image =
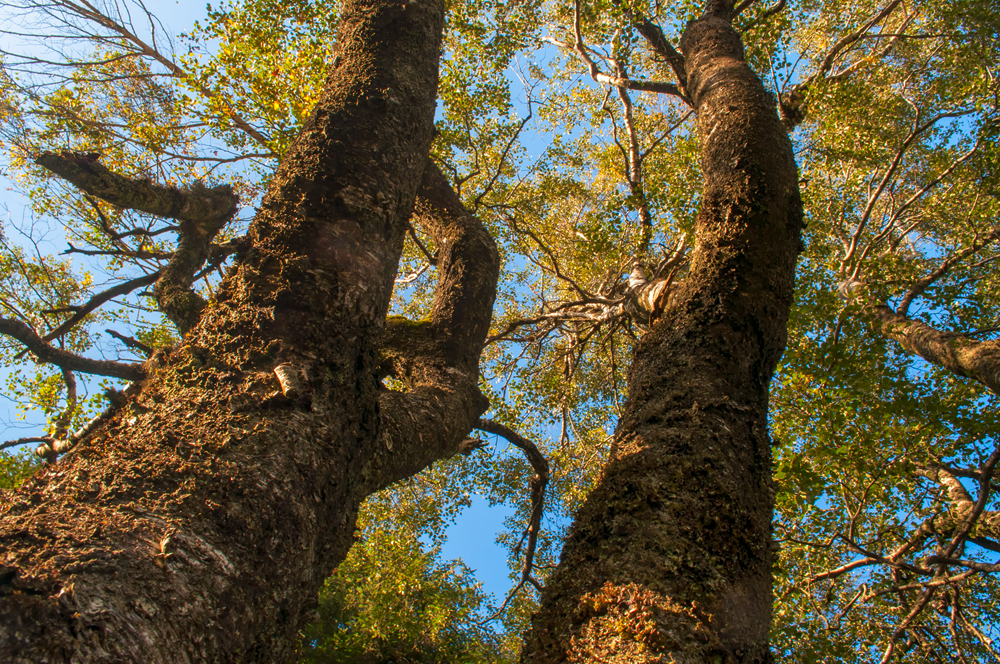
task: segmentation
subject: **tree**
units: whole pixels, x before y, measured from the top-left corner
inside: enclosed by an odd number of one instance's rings
[[[996,31],[987,12],[961,6],[919,13],[895,1],[875,10],[838,2],[832,6],[710,2],[705,11],[624,5],[556,7],[547,16],[562,27],[550,41],[572,59],[529,70],[544,120],[577,128],[556,140],[531,182],[510,174],[520,123],[495,118],[504,96],[468,103],[445,76],[441,95],[450,103],[435,152],[451,168],[456,188],[504,247],[536,263],[538,301],[519,311],[525,297],[505,279],[503,317],[488,349],[487,366],[505,366],[561,425],[558,446],[549,447],[558,493],[570,508],[587,496],[557,570],[548,580],[523,656],[529,661],[575,659],[765,661],[770,620],[771,493],[778,492],[782,598],[774,633],[779,654],[810,647],[815,660],[886,644],[885,656],[944,652],[937,636],[951,630],[953,646],[964,657],[988,654],[988,572],[966,542],[988,547],[993,513],[986,511],[995,459],[985,454],[979,468],[957,468],[976,455],[978,394],[964,387],[945,394],[933,412],[947,427],[898,400],[912,383],[935,378],[877,337],[866,336],[860,322],[872,315],[876,330],[958,374],[989,384],[989,344],[956,340],[905,318],[913,301],[949,278],[980,302],[991,292],[982,253],[994,240],[983,220],[990,218],[992,120],[989,79],[969,80],[970,63],[990,62]],[[104,295],[72,305],[87,286],[72,279],[72,268],[34,282],[52,290],[47,311],[21,306],[22,319],[56,316],[44,335],[8,319],[4,331],[62,370],[35,384],[54,418],[45,455],[80,446],[22,491],[8,540],[65,556],[57,537],[89,530],[41,531],[61,509],[100,520],[107,543],[83,546],[83,572],[69,562],[74,592],[60,601],[80,604],[95,591],[108,550],[146,553],[143,566],[129,559],[132,581],[111,596],[126,624],[209,625],[209,635],[189,646],[187,658],[230,646],[244,658],[281,658],[326,571],[346,553],[361,498],[423,465],[476,444],[462,439],[473,425],[532,446],[498,422],[479,421],[475,369],[484,342],[494,276],[483,231],[446,182],[424,163],[429,144],[433,88],[424,80],[421,131],[392,93],[400,88],[359,76],[361,63],[429,65],[438,49],[375,26],[385,7],[355,21],[355,4],[336,21],[343,28],[333,76],[322,95],[310,94],[323,49],[305,38],[301,49],[274,48],[286,35],[324,25],[314,8],[302,3],[289,33],[251,21],[213,60],[221,67],[175,62],[88,5],[60,5],[109,29],[114,37],[51,95],[25,98],[14,118],[40,118],[43,131],[12,134],[23,156],[62,132],[85,138],[67,153],[49,153],[41,163],[99,199],[177,218],[178,246],[167,251],[156,239],[162,228],[135,223],[92,198],[76,207],[87,237],[114,260],[159,260],[158,268],[122,283],[133,290],[154,284],[152,297],[185,338],[145,364],[143,384],[78,436],[68,436],[67,418],[79,417],[72,372],[104,369],[139,374],[64,351],[92,342],[78,325]],[[103,167],[125,144],[149,148],[154,167],[192,155],[184,134],[208,126],[243,160],[250,141],[281,162],[246,238],[220,241],[235,199],[225,188],[190,187],[187,191],[119,177]],[[774,112],[772,97],[743,61],[773,73],[785,125],[803,129],[810,253],[793,317],[791,352],[774,397],[778,433],[776,486],[770,480],[768,385],[784,343],[801,206],[790,143]],[[379,338],[401,252],[414,261],[418,293],[403,310],[433,306],[429,323],[389,317]],[[55,577],[7,571],[9,605],[44,607]],[[220,616],[211,604],[231,593],[251,603],[277,588],[283,593],[262,615]],[[600,412],[615,398],[633,326],[651,330],[637,341],[627,398],[618,418]],[[499,419],[529,427],[531,410],[502,389],[482,384]],[[167,592],[156,580],[174,573],[181,592],[210,588],[180,617],[164,614]],[[651,260],[656,245],[685,234],[696,249],[687,257],[682,242],[648,281],[634,260]],[[236,251],[235,266],[206,304],[189,288]],[[292,53],[301,93],[265,69],[239,66]],[[95,106],[89,75],[111,86],[126,80],[141,103],[121,104],[122,95]],[[163,113],[172,119],[150,133],[123,130],[115,115]],[[617,426],[610,459],[591,493],[567,488],[601,467],[608,424]],[[482,32],[475,4],[454,8],[452,31]],[[947,453],[922,447],[915,454],[912,435],[948,432]],[[607,91],[552,85],[581,68]],[[860,620],[859,606],[875,614],[902,610],[881,632]],[[172,76],[201,100],[193,104],[156,83],[157,76]],[[421,171],[425,186],[404,250],[409,203]],[[528,550],[535,550],[540,489],[532,491]],[[520,342],[542,367],[520,365],[504,342]],[[79,496],[98,495],[67,507],[65,497],[42,501],[58,485]],[[322,230],[329,219],[355,218],[361,231]],[[847,412],[832,404],[876,386],[874,407],[855,395]],[[448,42],[456,62],[485,40]],[[532,587],[538,570],[527,555],[518,587]],[[659,26],[685,25],[679,53]],[[883,426],[892,443],[879,450],[863,438]],[[247,539],[268,526],[291,536],[286,541]],[[845,412],[863,435],[840,445]],[[845,126],[874,138],[860,147],[843,140]],[[519,47],[498,29],[500,63]],[[112,156],[87,154],[117,130]],[[281,629],[249,639],[244,625],[273,624]],[[850,375],[833,365],[848,350],[858,358]],[[918,476],[935,488],[899,499]],[[808,58],[810,70],[796,78],[789,54]],[[975,501],[956,478],[964,474],[981,484]],[[414,402],[442,405],[413,423]],[[597,462],[573,459],[580,446],[595,446]],[[437,262],[438,284],[433,290],[419,276]],[[929,223],[927,217],[957,203],[962,212]],[[234,16],[220,11],[211,26],[232,30]],[[632,93],[652,92],[677,101],[632,100]],[[828,629],[817,631],[803,610],[824,617]],[[211,621],[229,620],[239,628],[216,634]],[[898,284],[908,285],[894,312],[882,305],[898,295]],[[697,125],[675,137],[693,106]],[[848,510],[850,527],[838,527],[838,501]],[[277,10],[257,2],[243,19]],[[252,196],[252,178],[237,179],[237,191]],[[18,606],[17,624],[32,627],[31,613]],[[420,436],[431,429],[439,448],[427,450]],[[314,98],[319,108],[292,143]],[[871,107],[898,121],[870,122]],[[378,392],[383,373],[400,392]],[[595,163],[595,177],[575,174],[582,164]],[[706,182],[693,205],[691,183]],[[662,82],[659,62],[677,79]],[[170,338],[154,325],[146,337]]]
[[[73,474],[41,473],[24,487],[5,515],[4,649],[14,661],[100,657],[153,661],[188,659],[286,659],[294,650],[296,631],[326,572],[344,557],[352,540],[357,506],[367,494],[456,451],[486,404],[477,387],[478,357],[488,326],[496,280],[496,250],[490,237],[464,209],[436,169],[425,168],[431,137],[443,12],[441,4],[357,3],[344,7],[338,59],[310,120],[274,175],[237,266],[209,304],[188,290],[221,226],[234,215],[236,198],[229,187],[179,189],[123,178],[86,155],[47,153],[38,159],[91,196],[179,221],[179,245],[154,286],[154,298],[185,336],[182,345],[141,365],[128,365],[128,378],[143,378],[123,408],[65,463]],[[406,224],[425,170],[424,198],[417,210],[441,230],[441,286],[431,320],[421,323],[397,322],[382,333]],[[53,349],[26,324],[8,319],[4,331],[70,370],[87,370],[65,351]],[[401,344],[393,368],[409,392],[379,391],[380,353],[395,335]],[[33,507],[40,490],[62,495]],[[79,490],[100,494],[79,502]],[[192,400],[204,408],[190,419]]]

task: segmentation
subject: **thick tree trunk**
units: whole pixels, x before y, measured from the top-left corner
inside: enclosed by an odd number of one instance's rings
[[[785,345],[788,310],[792,299],[795,260],[800,247],[801,206],[791,145],[776,112],[775,101],[744,61],[741,40],[727,19],[731,3],[716,2],[703,17],[688,26],[682,40],[688,95],[695,105],[701,139],[704,197],[696,228],[697,244],[685,288],[639,345],[632,368],[627,408],[616,433],[616,453],[573,524],[559,567],[549,581],[525,647],[522,660],[533,664],[563,662],[767,662],[771,607],[771,518],[773,497],[767,415],[769,381]]]
[[[478,359],[490,320],[498,267],[497,250],[481,225],[466,212],[435,168],[425,168],[432,133],[444,9],[442,0],[348,0],[343,10],[339,53],[320,104],[278,172],[248,235],[249,246],[213,302],[209,303],[180,347],[153,356],[125,404],[103,429],[6,499],[0,531],[0,662],[282,662],[293,654],[299,628],[314,606],[318,589],[352,544],[357,506],[372,491],[455,452],[486,405],[477,388]],[[431,322],[419,325],[394,324],[385,354],[380,343],[406,225],[423,177],[421,213],[431,224],[441,247],[439,290]],[[392,394],[379,385],[380,365],[399,374],[409,391]]]

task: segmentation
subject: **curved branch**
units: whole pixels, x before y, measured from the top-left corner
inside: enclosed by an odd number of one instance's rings
[[[465,208],[439,168],[428,159],[413,216],[438,241],[438,280],[430,319],[414,323],[402,317],[388,318],[382,348],[388,371],[405,384],[406,391],[385,391],[380,397],[382,445],[370,462],[367,476],[377,489],[414,474],[434,461],[460,452],[467,435],[489,404],[479,389],[479,360],[489,328],[499,272],[499,254],[495,243],[483,224]]]
[[[690,105],[690,101],[684,93],[676,84],[664,81],[638,80],[612,75],[602,72],[590,56],[585,45],[580,40],[576,45],[549,38],[543,40],[557,46],[576,52],[588,67],[589,76],[596,82],[632,90],[677,96]]]
[[[950,508],[947,514],[939,515],[933,519],[934,532],[949,535],[960,526],[966,524],[975,513],[976,503],[965,487],[955,475],[943,467],[936,466],[919,467],[914,471],[916,475],[932,480],[943,487],[947,491]],[[985,548],[992,548],[990,540],[1000,539],[1000,511],[982,511],[971,525],[969,533],[974,533],[975,539],[985,541]],[[985,481],[982,476],[978,478],[981,484]]]
[[[926,276],[915,282],[901,300],[896,309],[897,314],[906,316],[913,300],[924,293],[928,287],[943,277],[957,264],[966,258],[980,251],[987,246],[1000,238],[1000,227],[992,231],[981,238],[976,238],[971,245],[941,263],[938,268]]]
[[[535,444],[504,425],[492,420],[480,419],[476,425],[477,429],[501,436],[523,451],[534,472],[530,482],[530,492],[531,510],[524,538],[526,538],[525,557],[521,572],[521,583],[531,582],[537,589],[541,590],[539,584],[532,576],[534,554],[537,546],[537,538],[541,528],[541,520],[544,510],[545,491],[549,478],[550,471],[548,463]]]
[[[38,446],[35,451],[36,455],[51,462],[55,462],[59,456],[68,452],[75,448],[77,444],[88,437],[110,420],[112,416],[124,403],[123,393],[117,391],[112,388],[108,388],[105,393],[110,403],[108,407],[78,430],[61,436],[45,438],[43,444]]]
[[[207,99],[220,102],[228,111],[227,116],[237,128],[263,147],[269,149],[270,138],[247,122],[224,97],[212,92],[209,87],[200,82],[159,50],[154,40],[152,44],[147,43],[125,25],[128,21],[112,18],[109,13],[104,13],[85,0],[83,2],[61,1],[53,4],[46,12],[61,24],[73,25],[73,20],[57,15],[56,6],[70,17],[78,17],[92,22],[106,29],[131,45],[135,49],[135,53],[154,60],[166,68],[170,76],[186,82]],[[89,41],[96,38],[99,42],[108,42],[106,37],[90,34],[81,29],[83,39]],[[151,21],[154,20],[148,10],[143,7]],[[265,156],[275,157],[275,153],[271,152]],[[58,34],[59,38],[66,38],[65,34]],[[41,62],[37,57],[30,60]],[[123,57],[134,55],[127,53]],[[63,63],[54,62],[59,66]]]
[[[5,334],[20,341],[42,362],[54,364],[65,370],[76,371],[96,375],[115,377],[133,381],[142,378],[144,374],[141,364],[125,364],[111,361],[86,358],[64,350],[55,348],[50,345],[25,323],[12,319],[0,318],[0,334]]]
[[[30,437],[25,437],[0,443],[0,450],[6,449],[35,442],[51,443],[54,439],[50,436],[28,436]]]

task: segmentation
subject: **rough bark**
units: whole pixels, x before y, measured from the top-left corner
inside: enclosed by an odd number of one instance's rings
[[[379,384],[380,343],[407,222],[424,173],[431,140],[444,9],[441,0],[348,0],[343,8],[339,55],[317,108],[276,173],[235,267],[179,347],[155,354],[145,366],[146,376],[107,425],[6,498],[0,530],[0,662],[282,662],[293,656],[298,629],[313,608],[319,586],[352,545],[357,506],[372,490],[456,451],[485,404],[476,387],[478,356],[485,338],[496,279],[496,251],[482,227],[434,180],[422,212],[445,230],[447,250],[430,329],[394,331],[391,341],[400,346],[425,344],[438,354],[412,360],[407,394],[391,394]],[[405,408],[421,407],[416,428]]]
[[[769,381],[785,345],[788,310],[792,299],[795,259],[800,248],[801,206],[791,145],[776,112],[775,101],[745,63],[741,40],[728,21],[732,3],[712,2],[707,13],[687,27],[681,43],[689,94],[697,111],[705,194],[696,227],[697,243],[686,283],[638,346],[631,371],[628,402],[616,434],[616,452],[575,521],[528,635],[523,662],[767,662],[771,607],[771,518],[773,497],[767,415]]]
[[[869,308],[874,328],[883,335],[900,343],[906,350],[919,356],[928,362],[942,367],[960,376],[970,378],[987,387],[995,393],[1000,395],[1000,341],[979,341],[957,334],[940,331],[920,321],[911,319],[894,311],[885,305],[875,305]]]
[[[382,428],[382,446],[377,449],[365,475],[371,480],[370,492],[414,474],[427,465],[426,456],[430,452],[436,458],[453,455],[490,403],[479,389],[479,358],[490,325],[499,275],[499,254],[494,241],[484,226],[466,210],[440,170],[432,162],[426,167],[413,219],[437,239],[439,279],[429,320],[411,321],[401,317],[389,317],[382,347],[382,368],[404,383],[407,392],[383,391],[379,407],[390,425]],[[407,453],[405,443],[414,440],[421,442]]]

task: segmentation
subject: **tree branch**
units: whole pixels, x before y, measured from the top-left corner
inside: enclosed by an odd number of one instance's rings
[[[532,576],[534,554],[537,546],[537,538],[541,528],[541,520],[544,510],[544,499],[550,471],[548,463],[535,444],[504,425],[492,420],[480,419],[476,425],[477,429],[501,436],[523,451],[534,472],[530,482],[530,492],[531,510],[525,534],[526,541],[524,561],[521,572],[521,582],[530,582],[540,591],[540,586]]]
[[[86,358],[64,350],[55,348],[50,345],[25,323],[12,319],[0,318],[0,334],[5,334],[18,340],[42,362],[54,364],[63,369],[96,375],[115,377],[133,381],[142,378],[144,374],[141,364],[125,364],[111,361]]]
[[[129,349],[138,351],[142,353],[147,357],[151,356],[155,352],[153,348],[139,341],[133,337],[125,335],[111,329],[105,329],[105,332],[125,344]]]
[[[827,75],[837,57],[841,52],[861,39],[872,27],[892,14],[903,0],[892,0],[882,10],[861,27],[837,41],[829,50],[815,72],[803,81],[793,86],[788,95],[783,96],[779,101],[779,109],[786,128],[790,130],[802,122],[806,118],[805,98],[806,90],[818,81],[826,79]],[[778,2],[779,8],[783,3]]]
[[[168,264],[162,271],[153,291],[159,307],[184,335],[198,322],[206,302],[190,289],[195,274],[208,258],[213,239],[237,212],[238,198],[229,185],[208,188],[198,183],[188,190],[154,184],[149,180],[135,180],[113,173],[97,161],[99,155],[87,155],[65,152],[58,154],[46,152],[36,159],[37,163],[63,178],[81,190],[116,206],[181,221],[178,246]]]
[[[949,513],[934,518],[933,526],[936,532],[945,535],[950,535],[960,526],[966,525],[976,512],[976,503],[965,487],[955,475],[942,466],[917,467],[915,474],[933,481],[945,488],[950,506]],[[975,523],[970,524],[969,532],[975,534],[975,539],[989,538],[994,540],[1000,538],[1000,511],[983,511],[975,517]],[[985,479],[981,474],[978,480],[983,487]],[[988,539],[984,548],[991,548]]]
[[[590,55],[582,37],[579,0],[575,0],[574,7],[574,43],[566,43],[550,38],[544,40],[563,48],[576,52],[587,66],[589,74],[594,81],[618,87],[642,91],[673,95],[680,98],[691,106],[691,102],[683,90],[673,83],[654,81],[637,81],[619,76],[611,76],[601,71]],[[679,75],[679,80],[683,83],[685,79]],[[664,39],[663,44],[672,49]],[[673,68],[675,61],[670,61]]]
[[[91,297],[85,304],[73,307],[74,314],[56,328],[41,338],[45,341],[51,341],[66,334],[89,314],[111,299],[127,294],[139,288],[155,283],[160,276],[160,271],[153,273],[125,282]]]
[[[32,436],[28,437],[25,437],[0,443],[0,450],[2,450],[30,443],[37,442],[50,442],[54,439],[50,436]]]
[[[906,350],[919,356],[929,362],[947,369],[960,376],[970,378],[989,388],[996,394],[1000,394],[1000,342],[994,341],[979,342],[962,335],[938,331],[925,323],[900,315],[885,305],[877,304],[867,307],[872,316],[872,325],[877,332],[900,343]]]
[[[150,179],[131,179],[112,172],[98,161],[100,156],[65,152],[59,153],[45,152],[36,159],[36,163],[71,183],[80,190],[123,209],[132,209],[161,217],[191,222],[198,224],[211,223],[219,218],[230,218],[236,213],[238,198],[228,184],[210,188],[197,184],[190,189],[182,189],[154,184]]]
[[[660,26],[654,23],[645,17],[641,17],[633,21],[633,26],[646,40],[655,53],[664,58],[670,66],[678,80],[680,91],[686,96],[687,81],[684,58],[665,37]]]
[[[978,252],[993,242],[1000,238],[1000,229],[995,229],[983,237],[977,239],[968,247],[942,262],[932,273],[914,283],[902,299],[896,310],[899,315],[906,316],[913,300],[924,293],[929,286],[944,276],[957,264],[969,256]]]
[[[499,255],[494,241],[480,221],[465,208],[439,168],[428,159],[414,212],[415,220],[436,239],[438,247],[438,281],[429,320],[414,322],[401,317],[388,318],[382,348],[389,372],[404,383],[406,391],[385,391],[380,398],[382,447],[376,453],[366,474],[380,488],[402,478],[411,476],[434,461],[460,452],[466,436],[489,405],[479,389],[479,359],[489,328],[499,272]]]

